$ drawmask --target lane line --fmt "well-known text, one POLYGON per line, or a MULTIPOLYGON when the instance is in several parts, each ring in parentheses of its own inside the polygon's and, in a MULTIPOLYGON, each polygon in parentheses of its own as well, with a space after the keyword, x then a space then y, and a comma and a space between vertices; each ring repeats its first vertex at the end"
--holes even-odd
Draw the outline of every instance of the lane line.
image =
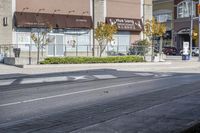
POLYGON ((1 104, 0 107, 5 107, 15 105, 26 103, 30 103, 32 102, 44 100, 56 98, 68 96, 78 94, 91 92, 96 91, 103 90, 111 88, 126 86, 135 84, 146 83, 159 80, 161 79, 151 79, 149 80, 142 81, 136 82, 131 82, 122 84, 114 85, 103 87, 92 89, 91 89, 80 91, 68 93, 56 95, 45 97, 38 98, 32 99, 21 101, 11 103, 1 104))

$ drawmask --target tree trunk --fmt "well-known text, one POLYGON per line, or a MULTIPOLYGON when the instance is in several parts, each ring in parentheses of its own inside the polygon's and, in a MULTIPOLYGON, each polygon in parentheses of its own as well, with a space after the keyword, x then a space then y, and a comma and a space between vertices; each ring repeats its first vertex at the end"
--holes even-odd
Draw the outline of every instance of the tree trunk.
POLYGON ((163 40, 162 36, 160 36, 160 40, 159 53, 159 61, 162 61, 162 57, 161 59, 162 53, 162 46, 163 40))
POLYGON ((152 36, 152 51, 151 60, 153 63, 154 59, 154 36, 152 36))
POLYGON ((102 45, 100 47, 100 57, 101 57, 106 48, 107 44, 108 46, 108 42, 107 40, 105 45, 104 46, 102 42, 102 45))
POLYGON ((37 64, 41 63, 40 62, 40 59, 39 61, 40 57, 40 50, 39 43, 38 43, 37 56, 37 64))

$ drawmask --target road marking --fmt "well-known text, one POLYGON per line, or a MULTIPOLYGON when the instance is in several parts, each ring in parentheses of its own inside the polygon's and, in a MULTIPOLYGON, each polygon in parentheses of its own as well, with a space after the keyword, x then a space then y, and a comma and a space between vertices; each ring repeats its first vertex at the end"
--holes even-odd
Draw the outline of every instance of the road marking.
POLYGON ((110 75, 93 75, 95 78, 100 79, 114 79, 118 77, 111 75, 110 75))
POLYGON ((0 80, 0 86, 3 86, 10 85, 16 80, 14 79, 10 80, 0 80))
POLYGON ((167 77, 174 76, 172 74, 156 74, 155 77, 167 77))
MULTIPOLYGON (((71 80, 73 81, 82 80, 86 80, 90 78, 94 78, 94 77, 98 79, 107 79, 118 78, 112 75, 82 75, 80 76, 64 76, 50 77, 46 77, 30 78, 20 79, 22 80, 18 83, 21 84, 34 84, 38 83, 53 82, 59 82, 71 80)), ((0 80, 0 86, 12 85, 11 84, 17 79, 14 79, 10 80, 0 80)))
POLYGON ((62 77, 51 77, 37 78, 24 79, 19 83, 22 84, 27 84, 38 83, 51 82, 66 81, 68 80, 68 77, 64 76, 60 76, 62 77))
POLYGON ((95 88, 96 89, 91 89, 80 91, 68 93, 57 95, 50 96, 46 97, 37 98, 28 100, 20 101, 11 103, 1 104, 0 107, 5 107, 15 105, 26 103, 30 103, 32 102, 44 100, 56 98, 63 97, 67 96, 72 95, 78 94, 91 92, 96 91, 102 90, 109 89, 117 87, 127 86, 130 85, 137 84, 150 82, 159 80, 161 79, 150 79, 152 80, 148 80, 136 82, 131 82, 123 84, 113 85, 105 87, 95 88))
POLYGON ((134 73, 135 75, 142 76, 153 76, 155 74, 151 73, 134 73))
POLYGON ((74 79, 72 80, 76 80, 74 81, 78 80, 87 79, 86 76, 86 75, 82 76, 69 76, 74 79))

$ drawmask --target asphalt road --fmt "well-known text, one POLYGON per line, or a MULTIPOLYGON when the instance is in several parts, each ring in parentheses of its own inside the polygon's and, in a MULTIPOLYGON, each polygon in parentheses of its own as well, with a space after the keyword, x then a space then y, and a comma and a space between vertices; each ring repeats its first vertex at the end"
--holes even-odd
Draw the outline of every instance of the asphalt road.
POLYGON ((200 74, 168 73, 151 73, 108 71, 104 71, 81 73, 66 73, 38 75, 34 76, 15 78, 0 80, 0 133, 66 133, 70 132, 77 133, 160 133, 179 132, 195 124, 200 121, 200 74))

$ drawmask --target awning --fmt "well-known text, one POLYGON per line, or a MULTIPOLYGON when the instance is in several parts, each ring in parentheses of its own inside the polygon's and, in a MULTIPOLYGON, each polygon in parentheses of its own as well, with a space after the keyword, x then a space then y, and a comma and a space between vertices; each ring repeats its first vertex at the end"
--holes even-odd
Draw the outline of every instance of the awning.
POLYGON ((19 28, 23 28, 21 27, 28 28, 45 28, 49 26, 50 25, 54 28, 64 29, 67 28, 85 28, 89 29, 92 28, 92 20, 91 16, 86 16, 70 15, 52 14, 42 13, 38 13, 20 12, 15 12, 15 26, 19 28))
POLYGON ((115 24, 117 27, 119 31, 128 31, 139 32, 143 30, 143 26, 142 21, 141 19, 137 19, 123 18, 119 18, 107 17, 106 19, 106 23, 111 24, 115 24))

